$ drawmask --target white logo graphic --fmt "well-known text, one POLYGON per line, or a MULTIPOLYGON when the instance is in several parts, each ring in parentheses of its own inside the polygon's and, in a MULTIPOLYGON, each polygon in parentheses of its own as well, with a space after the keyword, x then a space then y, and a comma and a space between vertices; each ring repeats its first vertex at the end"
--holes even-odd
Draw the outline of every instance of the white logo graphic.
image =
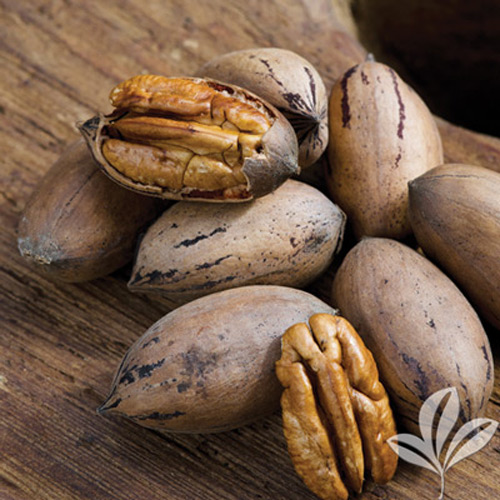
POLYGON ((418 466, 423 467, 439 475, 441 479, 441 488, 439 500, 443 500, 444 492, 444 475, 446 471, 461 461, 482 449, 490 440, 498 427, 499 423, 491 419, 483 418, 478 418, 464 424, 454 435, 444 455, 444 459, 441 463, 440 458, 446 441, 458 418, 460 404, 457 389, 454 387, 441 390, 430 396, 421 407, 419 415, 419 425, 422 438, 412 434, 399 434, 390 438, 388 442, 392 450, 404 460, 418 466), (438 415, 437 410, 449 394, 449 398, 444 407, 437 423, 437 429, 433 437, 433 424, 438 415))

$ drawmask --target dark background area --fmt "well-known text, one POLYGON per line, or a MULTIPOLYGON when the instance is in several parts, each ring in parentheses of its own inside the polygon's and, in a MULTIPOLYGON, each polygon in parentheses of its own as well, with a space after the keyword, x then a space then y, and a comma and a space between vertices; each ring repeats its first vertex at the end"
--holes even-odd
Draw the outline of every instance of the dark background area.
POLYGON ((372 51, 379 60, 390 63, 417 91, 436 114, 450 121, 474 130, 496 136, 500 134, 498 119, 500 109, 500 2, 496 0, 482 0, 470 2, 459 0, 354 0, 352 4, 353 14, 358 26, 360 39, 368 49, 372 51))

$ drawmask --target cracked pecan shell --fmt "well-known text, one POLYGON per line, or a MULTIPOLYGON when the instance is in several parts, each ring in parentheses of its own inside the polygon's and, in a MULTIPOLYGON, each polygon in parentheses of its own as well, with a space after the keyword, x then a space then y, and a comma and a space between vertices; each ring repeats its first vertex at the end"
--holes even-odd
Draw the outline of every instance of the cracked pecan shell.
POLYGON ((116 111, 106 116, 96 116, 79 126, 100 166, 114 180, 125 187, 157 197, 179 200, 225 201, 237 202, 249 200, 271 192, 299 170, 297 140, 290 124, 277 109, 252 93, 236 86, 199 78, 174 78, 152 75, 140 75, 124 81, 111 91, 110 100, 116 111))
POLYGON ((350 491, 361 492, 366 468, 375 482, 384 483, 391 479, 397 467, 397 456, 386 443, 387 439, 397 433, 387 394, 379 380, 377 367, 372 355, 351 325, 342 317, 322 313, 313 315, 309 320, 310 328, 304 323, 295 324, 286 331, 282 339, 282 357, 276 364, 276 373, 284 389, 281 400, 284 431, 290 455, 296 469, 308 487, 321 498, 330 500, 347 499, 350 491))

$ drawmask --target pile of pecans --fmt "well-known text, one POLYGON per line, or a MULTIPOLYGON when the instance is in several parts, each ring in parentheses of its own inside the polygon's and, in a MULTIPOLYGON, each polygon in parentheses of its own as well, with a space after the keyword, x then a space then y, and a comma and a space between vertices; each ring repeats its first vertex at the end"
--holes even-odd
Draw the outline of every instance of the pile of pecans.
POLYGON ((183 305, 163 317, 130 347, 117 370, 109 396, 98 412, 119 414, 147 427, 184 432, 217 432, 243 425, 276 410, 280 394, 284 429, 290 455, 299 475, 314 493, 325 500, 347 499, 350 491, 361 492, 366 469, 376 483, 387 483, 396 471, 397 457, 386 441, 396 434, 395 417, 411 430, 423 400, 444 386, 457 386, 461 400, 460 419, 464 422, 483 413, 493 386, 492 358, 487 336, 476 313, 453 281, 467 290, 482 316, 500 326, 500 206, 500 174, 476 166, 444 165, 442 142, 432 114, 417 94, 389 67, 370 58, 341 75, 328 97, 320 75, 308 61, 289 51, 272 48, 231 52, 206 63, 195 77, 135 76, 117 85, 109 95, 114 112, 93 117, 80 125, 84 141, 71 146, 51 169, 27 205, 19 225, 19 250, 33 265, 57 279, 76 283, 104 276, 135 259, 129 290, 163 294, 183 305), (335 268, 330 305, 300 289, 331 272, 335 257, 344 259, 335 268), (446 269, 449 277, 410 247, 414 235, 420 248, 446 269), (318 189, 300 181, 299 173, 317 171, 318 189), (352 248, 345 247, 344 228, 351 234, 352 248), (478 293, 483 275, 492 277, 478 293), (485 209, 491 216, 487 223, 479 214, 485 209), (459 223, 454 215, 457 205, 461 214, 459 223))

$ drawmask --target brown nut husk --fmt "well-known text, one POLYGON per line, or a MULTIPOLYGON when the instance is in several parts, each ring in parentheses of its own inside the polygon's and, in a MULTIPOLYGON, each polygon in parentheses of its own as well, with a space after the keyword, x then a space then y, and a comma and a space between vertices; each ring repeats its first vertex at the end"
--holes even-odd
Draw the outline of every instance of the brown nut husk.
POLYGON ((409 183, 410 201, 410 217, 414 233, 419 244, 427 256, 440 265, 478 308, 478 312, 494 326, 500 329, 500 173, 477 166, 454 164, 447 164, 435 168, 409 183))
POLYGON ((159 212, 160 206, 157 200, 134 193, 120 187, 103 175, 91 155, 85 142, 81 139, 68 147, 46 174, 26 205, 18 226, 18 247, 20 252, 36 269, 62 281, 71 282, 87 281, 109 274, 132 260, 138 235, 159 212))
POLYGON ((375 483, 386 483, 393 477, 397 466, 397 456, 389 447, 387 440, 396 434, 396 428, 386 391, 379 381, 377 367, 372 355, 350 323, 342 317, 324 313, 313 315, 309 320, 310 328, 304 323, 297 324, 287 329, 282 339, 282 357, 276 364, 276 374, 285 389, 281 398, 284 431, 290 455, 298 473, 311 490, 324 500, 344 500, 348 498, 348 490, 361 492, 366 468, 370 470, 375 483))
POLYGON ((327 108, 328 102, 325 86, 318 72, 309 61, 289 50, 267 47, 269 48, 255 48, 231 52, 212 59, 198 71, 198 75, 230 83, 247 89, 261 97, 281 111, 290 122, 296 132, 299 145, 299 165, 303 168, 309 167, 318 160, 328 145, 328 117, 327 108))
POLYGON ((276 286, 248 286, 220 292, 195 300, 172 311, 157 322, 131 346, 122 361, 115 376, 110 395, 99 411, 103 413, 112 413, 124 416, 143 426, 177 432, 206 433, 233 429, 278 410, 281 389, 274 372, 274 364, 280 355, 280 338, 290 323, 302 322, 316 312, 336 313, 332 308, 312 295, 296 289, 276 286))
POLYGON ((151 75, 140 75, 124 81, 111 91, 110 98, 115 110, 111 115, 94 117, 79 127, 88 142, 98 163, 113 180, 126 187, 142 193, 167 199, 239 202, 259 197, 274 190, 292 175, 299 172, 297 140, 290 124, 274 107, 245 89, 207 79, 193 78, 173 78, 151 75))
POLYGON ((343 212, 324 195, 309 185, 293 180, 289 180, 273 193, 244 205, 221 206, 216 204, 179 202, 164 212, 148 230, 140 244, 129 285, 130 290, 138 292, 159 292, 178 302, 190 300, 213 292, 245 285, 261 284, 303 287, 321 275, 330 265, 342 242, 345 219, 343 212))
POLYGON ((463 424, 481 415, 484 411, 493 387, 493 360, 487 336, 475 311, 452 281, 428 260, 408 247, 396 241, 382 238, 365 238, 347 254, 334 279, 332 301, 359 333, 377 361, 380 376, 402 425, 418 435, 418 415, 422 403, 435 392, 447 387, 456 387, 460 398, 459 424, 463 424))
POLYGON ((333 87, 330 99, 330 128, 329 157, 330 167, 327 173, 327 184, 333 199, 346 213, 356 236, 381 236, 399 239, 411 234, 411 229, 408 214, 408 181, 420 175, 443 162, 442 144, 436 124, 426 105, 412 89, 402 81, 393 69, 383 64, 368 60, 349 69, 333 87))

